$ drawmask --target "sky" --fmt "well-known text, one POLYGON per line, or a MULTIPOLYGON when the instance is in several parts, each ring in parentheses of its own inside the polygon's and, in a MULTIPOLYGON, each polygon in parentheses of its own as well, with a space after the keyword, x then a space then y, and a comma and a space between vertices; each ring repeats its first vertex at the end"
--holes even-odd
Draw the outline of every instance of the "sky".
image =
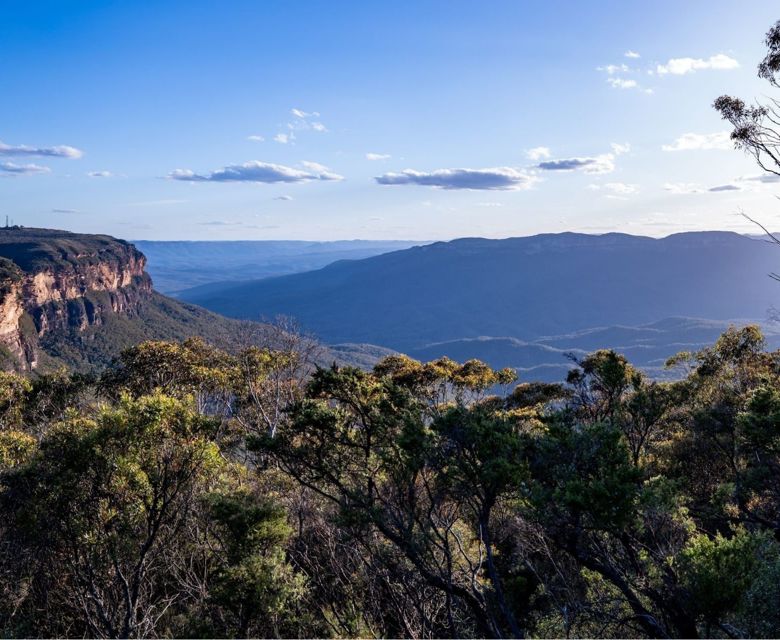
POLYGON ((613 231, 654 236, 704 228, 755 232, 740 212, 780 229, 780 183, 761 182, 754 162, 730 145, 727 126, 710 105, 721 93, 762 100, 778 92, 755 75, 764 53, 763 35, 780 16, 776 2, 711 0, 635 2, 418 0, 393 2, 155 1, 0 1, 0 212, 19 224, 109 234, 128 239, 375 239, 444 240, 463 236, 505 237, 564 231, 599 233, 613 231))

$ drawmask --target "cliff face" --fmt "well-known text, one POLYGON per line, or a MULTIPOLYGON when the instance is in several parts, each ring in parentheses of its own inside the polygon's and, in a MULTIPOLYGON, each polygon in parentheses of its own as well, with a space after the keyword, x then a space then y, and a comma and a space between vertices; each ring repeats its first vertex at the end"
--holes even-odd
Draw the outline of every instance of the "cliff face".
POLYGON ((56 332, 81 332, 104 323, 109 314, 134 315, 141 304, 152 296, 152 283, 145 271, 146 258, 129 243, 104 236, 85 236, 55 231, 11 228, 0 230, 0 343, 6 350, 4 367, 32 370, 38 367, 41 353, 39 341, 56 332))

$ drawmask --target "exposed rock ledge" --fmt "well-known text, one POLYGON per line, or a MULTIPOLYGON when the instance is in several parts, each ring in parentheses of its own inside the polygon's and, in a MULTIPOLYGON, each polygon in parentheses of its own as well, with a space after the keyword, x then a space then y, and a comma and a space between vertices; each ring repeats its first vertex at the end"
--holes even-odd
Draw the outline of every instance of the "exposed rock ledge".
POLYGON ((88 236, 56 231, 13 228, 0 229, 0 315, 0 346, 6 349, 4 368, 36 369, 39 362, 38 339, 49 333, 61 331, 82 331, 90 326, 103 324, 107 313, 135 314, 140 303, 152 294, 152 282, 145 270, 146 258, 129 243, 104 236, 88 236))

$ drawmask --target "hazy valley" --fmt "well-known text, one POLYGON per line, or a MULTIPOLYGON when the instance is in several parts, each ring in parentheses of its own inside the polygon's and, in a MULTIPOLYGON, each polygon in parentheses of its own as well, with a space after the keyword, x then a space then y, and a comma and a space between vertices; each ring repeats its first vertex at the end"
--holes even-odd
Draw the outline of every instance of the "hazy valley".
POLYGON ((777 264, 778 248, 760 238, 717 232, 679 234, 660 239, 614 234, 601 235, 557 234, 496 240, 474 238, 427 244, 359 260, 341 260, 321 269, 293 275, 243 282, 215 283, 178 292, 176 297, 231 317, 256 320, 284 315, 296 318, 305 329, 328 344, 358 343, 380 345, 427 361, 444 355, 459 361, 476 357, 494 366, 515 368, 526 379, 563 380, 572 363, 567 354, 580 355, 601 348, 614 348, 655 377, 665 377, 664 361, 679 351, 695 351, 710 343, 731 324, 759 323, 764 327, 771 345, 778 344, 770 314, 779 285, 768 276, 777 264))

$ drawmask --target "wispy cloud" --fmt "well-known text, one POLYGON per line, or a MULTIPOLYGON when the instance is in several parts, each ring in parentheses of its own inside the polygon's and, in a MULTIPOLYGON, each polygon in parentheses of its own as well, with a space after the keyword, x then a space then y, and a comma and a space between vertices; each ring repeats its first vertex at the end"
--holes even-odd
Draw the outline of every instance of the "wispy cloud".
POLYGON ((705 59, 687 57, 670 59, 666 64, 661 65, 657 65, 656 70, 659 75, 664 75, 668 74, 677 75, 685 75, 700 70, 731 70, 739 67, 738 61, 724 54, 717 54, 705 59))
POLYGON ((24 175, 43 174, 50 173, 50 169, 47 167, 34 164, 19 165, 12 162, 2 162, 0 165, 0 172, 4 173, 7 175, 24 175))
POLYGON ((164 206, 185 203, 189 201, 185 199, 160 199, 158 200, 144 201, 134 202, 128 203, 128 206, 153 207, 156 206, 164 206))
POLYGON ((637 88, 638 84, 635 80, 631 79, 627 79, 616 77, 607 78, 607 82, 614 88, 625 89, 637 88))
POLYGON ((662 150, 669 152, 677 151, 698 150, 731 149, 732 145, 728 131, 724 131, 708 134, 686 133, 679 137, 671 144, 662 145, 662 150))
MULTIPOLYGON (((627 77, 637 72, 638 68, 633 68, 623 62, 619 64, 610 64, 598 67, 596 69, 606 74, 606 81, 612 88, 624 90, 633 89, 649 94, 653 93, 652 89, 644 88, 635 78, 627 77)), ((634 53, 629 51, 625 56, 631 58, 640 56, 636 54, 629 56, 628 53, 634 53)))
POLYGON ((66 214, 75 214, 80 213, 79 211, 74 209, 60 208, 55 208, 51 209, 52 214, 53 213, 66 214))
POLYGON ((343 177, 332 172, 322 165, 309 162, 302 164, 308 171, 293 168, 282 165, 257 161, 250 161, 239 165, 230 165, 206 174, 197 174, 190 170, 178 169, 169 174, 168 178, 181 181, 198 182, 244 182, 267 183, 296 183, 310 181, 341 181, 343 177))
POLYGON ((391 158, 391 154, 370 153, 366 153, 365 156, 367 160, 373 161, 377 161, 386 160, 391 158))
POLYGON ((744 176, 737 179, 740 181, 745 182, 751 182, 768 183, 768 184, 780 182, 780 176, 775 174, 761 174, 759 175, 744 176))
POLYGON ((83 156, 83 152, 75 147, 63 145, 48 147, 36 147, 25 145, 9 145, 0 141, 0 156, 12 156, 19 157, 23 156, 32 157, 52 157, 74 159, 79 158, 83 156))
POLYGON ((387 173, 375 178, 376 182, 383 185, 418 185, 450 190, 462 189, 467 190, 522 190, 530 188, 539 178, 524 171, 509 167, 496 167, 498 168, 474 169, 461 168, 447 169, 442 169, 430 172, 421 172, 410 169, 395 173, 387 173))
POLYGON ((282 227, 280 225, 270 224, 261 225, 253 224, 244 224, 243 227, 247 229, 265 230, 278 229, 282 227))
POLYGON ((313 118, 320 118, 320 113, 315 111, 309 112, 296 108, 292 108, 290 113, 296 118, 287 124, 288 129, 293 130, 305 130, 309 129, 314 131, 323 133, 328 131, 327 127, 320 121, 313 118))
POLYGON ((243 224, 237 221, 221 220, 211 220, 213 221, 200 222, 199 225, 204 226, 239 226, 243 224))
POLYGON ((609 75, 613 75, 624 72, 627 72, 631 69, 625 64, 621 64, 617 65, 613 64, 609 64, 597 68, 598 71, 603 71, 609 75))
POLYGON ((111 177, 112 177, 113 174, 109 171, 92 171, 87 173, 87 176, 96 178, 111 177))
POLYGON ((274 198, 274 200, 283 201, 292 201, 293 197, 289 195, 282 195, 274 198))
POLYGON ((675 183, 664 183, 663 188, 671 193, 676 195, 687 194, 696 194, 705 192, 707 190, 700 185, 695 183, 686 183, 679 182, 675 183))
POLYGON ((624 53, 624 57, 632 59, 637 59, 641 57, 640 54, 632 50, 629 50, 624 53))
POLYGON ((738 178, 731 182, 716 185, 709 187, 705 187, 697 183, 667 183, 663 185, 664 189, 669 192, 676 195, 686 195, 712 193, 724 193, 750 190, 750 185, 745 183, 745 178, 738 178))
MULTIPOLYGON (((312 131, 320 133, 324 133, 328 132, 327 127, 321 121, 313 119, 320 116, 319 112, 313 111, 307 111, 297 108, 292 108, 289 113, 294 117, 282 126, 283 131, 280 131, 273 136, 272 140, 280 144, 293 144, 296 139, 296 132, 307 131, 312 131)), ((247 140, 255 142, 264 142, 266 138, 262 135, 256 134, 247 137, 247 140)))
POLYGON ((304 119, 315 117, 319 117, 319 112, 308 112, 295 108, 291 108, 291 114, 297 118, 304 119))
POLYGON ((630 143, 611 143, 610 145, 615 155, 621 155, 629 152, 631 148, 630 143))
POLYGON ((632 195, 638 193, 639 189, 638 185, 619 182, 610 182, 602 185, 598 184, 592 184, 588 186, 589 189, 597 191, 605 191, 610 194, 622 196, 632 195))
POLYGON ((553 171, 568 172, 582 170, 584 173, 597 174, 609 173, 615 170, 614 153, 609 153, 591 157, 578 157, 550 160, 539 163, 536 167, 541 170, 546 171, 553 171))
POLYGON ((311 161, 303 160, 300 164, 305 168, 317 174, 325 174, 329 173, 329 169, 323 164, 311 161))
POLYGON ((547 158, 551 157, 551 151, 548 147, 540 146, 529 149, 526 153, 526 156, 530 159, 534 161, 538 161, 547 158))

